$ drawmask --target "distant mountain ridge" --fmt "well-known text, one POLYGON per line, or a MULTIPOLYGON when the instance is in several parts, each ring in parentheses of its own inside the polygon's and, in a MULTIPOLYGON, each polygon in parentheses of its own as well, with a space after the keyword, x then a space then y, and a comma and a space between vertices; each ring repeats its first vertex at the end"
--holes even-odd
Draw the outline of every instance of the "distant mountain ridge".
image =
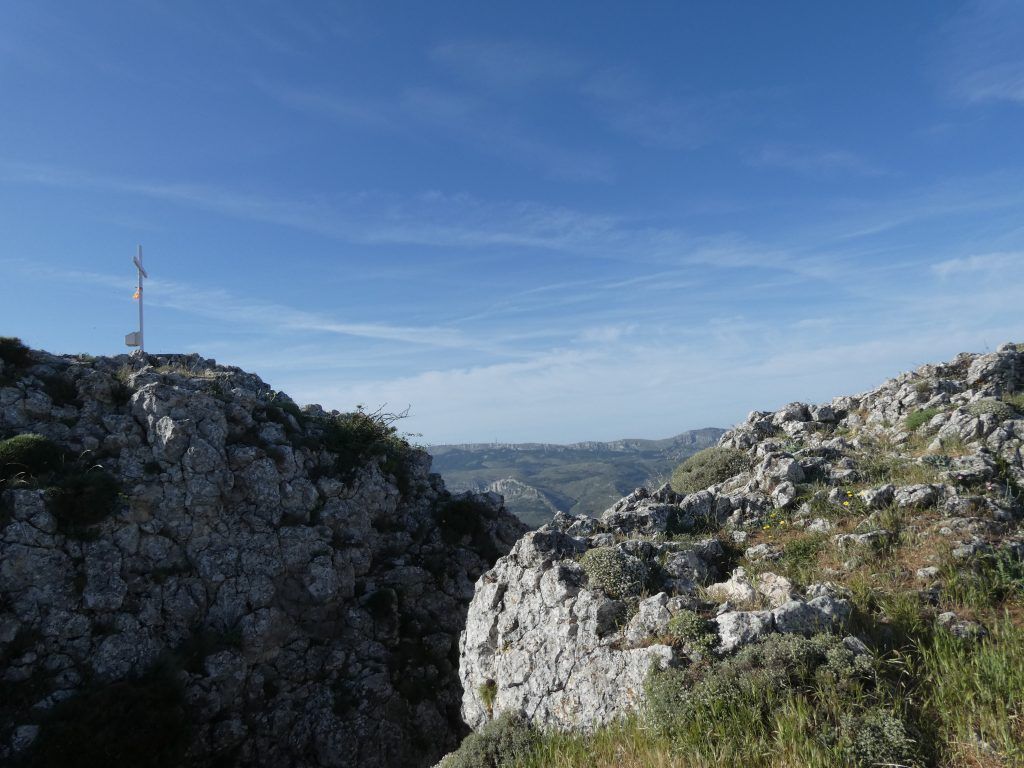
POLYGON ((427 447, 434 458, 433 470, 442 474, 449 488, 458 490, 495 491, 505 496, 507 507, 528 525, 537 526, 548 520, 556 511, 597 515, 623 495, 641 485, 655 486, 667 480, 673 468, 693 453, 716 444, 724 430, 710 427, 685 432, 665 439, 621 439, 607 442, 587 441, 568 444, 536 443, 482 443, 438 445, 427 447))

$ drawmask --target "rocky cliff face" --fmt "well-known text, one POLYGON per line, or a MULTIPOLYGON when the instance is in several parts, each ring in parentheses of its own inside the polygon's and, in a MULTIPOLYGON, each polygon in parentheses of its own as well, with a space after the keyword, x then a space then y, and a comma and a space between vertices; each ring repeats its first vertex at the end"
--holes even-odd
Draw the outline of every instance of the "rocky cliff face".
POLYGON ((132 739, 154 739, 139 747, 150 765, 409 766, 428 764, 462 736, 456 644, 475 581, 524 531, 494 494, 451 496, 430 469, 430 456, 406 446, 380 419, 301 409, 253 375, 192 356, 89 358, 20 352, 7 346, 0 377, 0 762, 90 766, 90 745, 138 762, 132 739))
MULTIPOLYGON (((682 494, 665 485, 653 493, 641 487, 596 518, 561 516, 523 538, 478 581, 460 646, 464 718, 475 730, 503 712, 520 712, 536 725, 586 731, 639 710, 645 698, 644 681, 651 669, 705 665, 773 634, 837 633, 850 655, 868 651, 856 628, 884 632, 879 618, 865 613, 853 625, 852 574, 868 580, 883 563, 893 589, 904 589, 924 606, 939 603, 949 578, 995 564, 1007 572, 1024 558, 1022 490, 1024 486, 1024 347, 1010 344, 989 355, 962 354, 948 364, 925 366, 861 395, 839 397, 821 406, 794 403, 774 412, 753 411, 745 422, 722 436, 717 452, 725 474, 682 494)), ((967 616, 944 610, 934 621, 961 638, 983 637, 987 629, 967 616)))

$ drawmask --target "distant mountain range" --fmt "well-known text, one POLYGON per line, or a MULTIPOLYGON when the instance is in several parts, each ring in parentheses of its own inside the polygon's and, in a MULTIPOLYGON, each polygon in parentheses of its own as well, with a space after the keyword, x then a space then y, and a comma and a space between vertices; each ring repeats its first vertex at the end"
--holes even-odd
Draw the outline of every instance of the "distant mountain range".
POLYGON ((705 428, 658 440, 626 439, 609 442, 585 442, 570 444, 523 443, 517 444, 495 443, 440 445, 427 447, 434 458, 433 469, 441 474, 450 491, 491 490, 504 495, 508 509, 533 528, 549 520, 556 511, 596 515, 638 486, 656 486, 667 481, 673 469, 689 455, 716 444, 724 429, 705 428))

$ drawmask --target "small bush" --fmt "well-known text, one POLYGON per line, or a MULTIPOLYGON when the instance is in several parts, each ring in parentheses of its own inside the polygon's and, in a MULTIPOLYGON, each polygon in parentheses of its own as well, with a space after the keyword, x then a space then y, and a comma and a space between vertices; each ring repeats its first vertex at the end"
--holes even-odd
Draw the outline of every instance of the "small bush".
POLYGON ((647 681, 645 718, 656 734, 673 742, 678 752, 693 755, 695 764, 721 764, 722 754, 728 754, 730 766, 754 763, 779 736, 779 727, 788 719, 787 726, 798 740, 813 730, 813 739, 821 745, 837 741, 843 715, 860 712, 875 679, 873 665, 863 656, 855 656, 836 636, 820 635, 808 639, 797 635, 772 635, 763 642, 745 647, 734 657, 685 669, 653 670, 647 681), (717 751, 724 746, 729 752, 717 751))
POLYGON ((907 416, 904 421, 905 428, 909 431, 915 431, 923 425, 931 421, 941 410, 937 408, 925 408, 917 411, 907 416))
POLYGON ((16 436, 0 442, 0 479, 12 477, 19 474, 40 475, 57 470, 62 464, 63 454, 60 448, 49 439, 41 435, 29 433, 16 436))
POLYGON ((54 708, 43 724, 38 737, 30 752, 30 764, 36 768, 110 768, 114 766, 131 766, 135 768, 177 768, 185 763, 184 758, 190 735, 189 721, 183 692, 169 674, 152 673, 140 679, 120 681, 79 694, 54 708))
POLYGON ((1019 412, 1024 414, 1024 392, 1020 392, 1020 393, 1004 395, 1003 400, 1004 401, 1019 412))
POLYGON ((685 644, 693 649, 704 653, 708 652, 717 645, 718 640, 716 635, 708 631, 708 622, 694 611, 684 609, 671 618, 667 627, 667 633, 670 639, 675 643, 685 644))
POLYGON ((587 575, 589 586, 603 590, 608 596, 616 599, 638 595, 642 592, 647 574, 645 565, 641 560, 625 553, 614 547, 598 547, 586 551, 579 562, 587 575))
POLYGON ((528 757, 539 739, 539 735, 532 725, 519 714, 505 713, 487 724, 477 732, 471 734, 463 741, 458 750, 444 760, 441 764, 443 768, 513 768, 519 761, 528 757))
POLYGON ((1013 419, 1016 414, 1014 408, 1009 404, 1000 400, 986 398, 968 404, 964 409, 969 413, 978 417, 990 414, 994 415, 998 421, 1002 421, 1013 419))
POLYGON ((76 470, 59 479, 57 483, 51 490, 52 510, 61 528, 70 535, 83 534, 88 527, 101 521, 114 512, 119 497, 120 489, 118 482, 113 476, 101 467, 95 467, 85 470, 76 470))
POLYGON ((383 457, 385 470, 392 472, 402 482, 402 472, 411 449, 409 443, 399 435, 394 423, 405 414, 368 413, 360 407, 355 412, 331 416, 321 420, 324 447, 336 454, 335 468, 342 477, 349 478, 370 459, 383 457))
POLYGON ((884 709, 877 707, 857 715, 849 714, 842 719, 840 744, 843 752, 854 765, 867 767, 888 765, 908 765, 913 763, 914 745, 908 735, 903 721, 884 709))
POLYGON ((748 469, 749 465, 746 455, 743 451, 722 447, 711 447, 695 454, 680 464, 672 474, 671 486, 677 493, 691 493, 699 491, 728 479, 733 476, 748 469))
POLYGON ((0 358, 4 363, 17 367, 23 367, 31 363, 30 349, 23 344, 19 338, 13 337, 0 337, 0 358))

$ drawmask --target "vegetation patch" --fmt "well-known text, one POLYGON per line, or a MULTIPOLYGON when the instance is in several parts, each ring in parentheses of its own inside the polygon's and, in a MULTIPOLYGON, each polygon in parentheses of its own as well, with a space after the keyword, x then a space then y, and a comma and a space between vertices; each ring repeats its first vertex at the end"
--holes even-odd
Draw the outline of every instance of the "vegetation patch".
POLYGON ((190 726, 183 691, 169 673, 154 672, 138 679, 121 681, 82 692, 54 708, 44 721, 38 737, 30 751, 26 764, 38 768, 110 768, 114 766, 131 766, 135 768, 178 768, 185 763, 185 751, 189 742, 190 726))
POLYGON ((31 354, 29 348, 21 342, 20 338, 12 337, 0 336, 0 358, 5 364, 18 368, 28 366, 31 362, 31 354))
POLYGON ((330 416, 319 420, 323 435, 323 447, 335 454, 335 470, 344 478, 350 478, 371 459, 383 458, 382 468, 395 476, 404 492, 408 490, 408 461, 413 447, 398 433, 395 422, 406 415, 378 412, 369 413, 359 406, 355 412, 330 416))
POLYGON ((919 647, 918 671, 923 722, 929 727, 926 738, 939 746, 941 765, 1007 766, 1024 764, 1024 729, 1020 726, 1024 715, 1024 630, 1007 615, 990 625, 991 637, 982 643, 964 643, 948 633, 939 633, 919 647))
POLYGON ((1007 550, 1001 550, 996 552, 977 556, 969 563, 948 560, 943 569, 944 583, 943 597, 950 605, 977 611, 1003 608, 1008 601, 1024 600, 1024 562, 1017 559, 1007 550))
POLYGON ((490 679, 478 685, 478 693, 484 706, 487 710, 489 716, 493 716, 493 707, 497 694, 497 685, 495 681, 490 679))
POLYGON ((671 486, 677 493, 693 493, 722 482, 749 468, 747 457, 743 451, 724 447, 712 447, 694 454, 679 465, 672 474, 671 486))
POLYGON ((521 760, 527 758, 536 745, 539 737, 538 733, 520 714, 504 713, 497 718, 491 721, 478 731, 469 735, 462 743, 457 751, 448 756, 441 764, 442 768, 512 768, 520 764, 521 760))
POLYGON ((782 550, 781 562, 784 574, 797 583, 806 585, 814 579, 818 572, 818 560, 826 545, 829 538, 826 534, 814 533, 787 541, 782 550))
POLYGON ((711 651, 718 643, 718 636, 709 630, 709 622, 694 611, 684 609, 671 618, 667 627, 667 634, 672 643, 684 645, 703 654, 711 651))
POLYGON ((1003 421, 1013 419, 1016 414, 1014 407, 1008 403, 1001 400, 990 398, 984 398, 968 404, 965 409, 969 414, 980 417, 991 414, 999 421, 1003 421))
POLYGON ((918 429, 923 425, 931 421, 932 418, 940 413, 942 409, 936 408, 926 408, 914 412, 907 416, 904 421, 905 428, 909 431, 914 431, 918 429))
POLYGON ((702 758, 709 764, 765 764, 763 757, 778 750, 780 739, 793 740, 786 748, 793 757, 799 755, 810 764, 870 766, 860 755, 881 756, 891 762, 909 764, 915 757, 904 727, 878 732, 876 741, 868 743, 873 732, 860 724, 884 721, 875 711, 882 710, 897 720, 886 694, 880 687, 872 659, 867 655, 856 655, 831 634, 806 638, 796 635, 772 635, 762 643, 746 647, 732 658, 691 668, 653 671, 647 682, 647 724, 672 742, 679 752, 702 758))
POLYGON ((16 436, 0 442, 0 480, 14 477, 19 475, 40 476, 57 470, 62 466, 64 457, 61 449, 52 441, 41 435, 29 433, 16 436))
POLYGON ((625 553, 615 547, 596 547, 585 552, 580 560, 580 564, 587 576, 589 587, 603 590, 608 596, 616 599, 640 595, 646 582, 647 570, 643 561, 625 553))

